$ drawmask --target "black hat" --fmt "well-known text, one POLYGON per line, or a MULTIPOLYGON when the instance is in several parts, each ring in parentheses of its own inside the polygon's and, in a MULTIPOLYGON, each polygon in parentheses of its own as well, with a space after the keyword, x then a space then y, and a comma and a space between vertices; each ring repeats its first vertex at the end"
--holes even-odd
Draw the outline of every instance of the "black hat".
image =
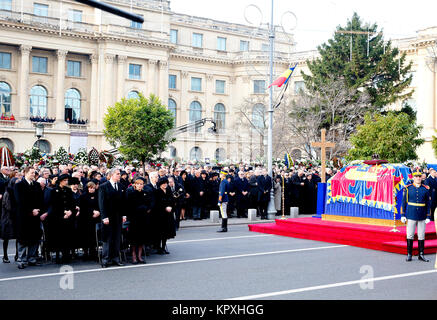
POLYGON ((76 177, 70 177, 69 180, 69 185, 78 185, 80 184, 80 180, 76 177))
POLYGON ((70 179, 70 175, 68 174, 62 174, 62 176, 61 174, 57 180, 58 183, 62 181, 63 180, 67 179, 68 180, 70 179))
POLYGON ((166 177, 162 177, 161 179, 160 177, 157 183, 158 188, 159 187, 163 184, 168 184, 168 178, 166 177))
POLYGON ((201 173, 202 174, 208 175, 206 174, 208 174, 206 170, 202 170, 201 173))

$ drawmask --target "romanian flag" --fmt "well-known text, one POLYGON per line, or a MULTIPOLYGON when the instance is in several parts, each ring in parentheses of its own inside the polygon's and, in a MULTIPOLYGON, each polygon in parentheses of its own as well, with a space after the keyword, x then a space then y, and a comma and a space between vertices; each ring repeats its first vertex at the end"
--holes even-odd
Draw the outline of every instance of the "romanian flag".
POLYGON ((296 65, 294 67, 290 68, 285 71, 271 84, 267 87, 269 88, 272 86, 276 85, 276 86, 280 87, 288 82, 288 81, 297 65, 297 62, 296 65))

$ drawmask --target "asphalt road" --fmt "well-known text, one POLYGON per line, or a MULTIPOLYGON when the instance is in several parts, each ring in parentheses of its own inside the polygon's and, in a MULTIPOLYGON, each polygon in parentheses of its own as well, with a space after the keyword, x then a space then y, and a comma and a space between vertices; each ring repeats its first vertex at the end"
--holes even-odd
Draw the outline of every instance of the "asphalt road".
POLYGON ((276 300, 322 299, 335 300, 405 300, 418 299, 437 300, 437 271, 434 267, 436 255, 428 255, 429 263, 419 262, 416 256, 411 263, 405 262, 405 257, 401 255, 335 244, 249 232, 247 225, 231 225, 228 233, 217 233, 217 226, 181 228, 175 238, 168 242, 169 255, 150 255, 144 265, 127 264, 123 267, 100 268, 96 263, 76 261, 69 266, 50 264, 18 270, 16 264, 0 264, 0 299, 22 299, 69 300, 73 299, 124 300, 140 299, 153 300, 220 300, 225 299, 276 300))

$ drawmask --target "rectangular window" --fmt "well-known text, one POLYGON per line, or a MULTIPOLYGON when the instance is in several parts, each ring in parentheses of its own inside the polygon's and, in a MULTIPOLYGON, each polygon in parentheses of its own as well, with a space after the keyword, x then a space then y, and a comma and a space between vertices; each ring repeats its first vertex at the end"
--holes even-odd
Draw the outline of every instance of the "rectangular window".
POLYGON ((80 61, 76 61, 68 60, 67 63, 67 76, 76 77, 80 77, 81 75, 81 63, 80 61))
POLYGON ((49 6, 45 4, 34 3, 34 15, 38 16, 47 17, 48 17, 48 10, 49 6))
POLYGON ((0 0, 0 10, 11 11, 12 11, 12 0, 0 0))
MULTIPOLYGON (((142 29, 143 24, 138 22, 132 21, 131 22, 131 28, 138 29, 142 29)), ((139 15, 142 17, 143 17, 143 15, 139 15)))
POLYGON ((264 52, 268 52, 269 50, 269 44, 262 44, 261 50, 264 52))
POLYGON ((305 89, 305 82, 303 81, 295 81, 294 86, 294 93, 297 94, 301 91, 304 91, 305 89))
POLYGON ((74 22, 82 22, 82 12, 83 11, 79 10, 70 9, 68 12, 68 20, 74 22))
POLYGON ((141 65, 135 64, 129 64, 129 79, 133 79, 140 80, 141 78, 141 65))
POLYGON ((254 80, 254 93, 264 93, 265 91, 265 80, 254 80))
POLYGON ((201 85, 202 83, 201 78, 192 77, 191 80, 191 90, 194 91, 202 91, 202 87, 201 85))
POLYGON ((174 44, 177 44, 178 42, 178 30, 174 29, 171 29, 170 32, 170 42, 174 44))
POLYGON ((8 53, 0 52, 0 68, 5 69, 11 69, 11 53, 8 53))
POLYGON ((223 94, 225 93, 225 81, 223 80, 216 80, 216 93, 223 94))
POLYGON ((169 75, 169 89, 176 89, 176 75, 169 75))
POLYGON ((193 33, 192 38, 192 45, 193 47, 202 48, 203 46, 203 34, 195 33, 193 33))
POLYGON ((226 38, 221 37, 217 37, 217 50, 224 51, 226 51, 226 38))
POLYGON ((249 41, 240 40, 240 51, 249 51, 249 41))
POLYGON ((38 73, 47 73, 47 64, 48 58, 46 57, 41 57, 33 56, 32 59, 32 71, 38 73))

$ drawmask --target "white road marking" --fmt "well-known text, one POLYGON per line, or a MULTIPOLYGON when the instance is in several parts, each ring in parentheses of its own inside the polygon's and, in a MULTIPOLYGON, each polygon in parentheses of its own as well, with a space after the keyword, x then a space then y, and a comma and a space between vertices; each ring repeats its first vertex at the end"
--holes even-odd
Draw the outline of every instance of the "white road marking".
POLYGON ((314 286, 295 289, 273 292, 254 295, 245 296, 226 299, 227 300, 248 300, 259 299, 276 296, 283 295, 319 290, 332 288, 352 285, 374 281, 374 282, 379 281, 390 280, 400 278, 411 277, 429 274, 437 273, 437 270, 428 270, 426 271, 422 271, 410 273, 397 274, 393 275, 374 278, 369 278, 352 281, 341 282, 324 285, 314 286))
POLYGON ((273 237, 274 235, 267 234, 265 235, 261 235, 241 236, 230 237, 210 238, 201 239, 187 240, 182 240, 170 241, 166 242, 169 244, 173 244, 186 243, 193 242, 212 241, 218 240, 237 239, 247 238, 266 237, 273 237))
MULTIPOLYGON (((117 267, 99 268, 74 271, 67 274, 78 274, 96 272, 102 272, 120 270, 126 270, 134 268, 144 268, 163 265, 169 265, 185 263, 193 263, 198 262, 219 260, 249 257, 258 256, 278 254, 289 253, 312 251, 348 247, 347 245, 337 245, 333 246, 327 246, 308 248, 264 252, 245 254, 225 256, 205 258, 184 260, 172 261, 156 263, 136 265, 132 265, 117 267)), ((0 282, 4 282, 9 281, 30 279, 65 275, 65 273, 58 272, 54 273, 42 274, 15 277, 5 278, 0 278, 0 282)))

